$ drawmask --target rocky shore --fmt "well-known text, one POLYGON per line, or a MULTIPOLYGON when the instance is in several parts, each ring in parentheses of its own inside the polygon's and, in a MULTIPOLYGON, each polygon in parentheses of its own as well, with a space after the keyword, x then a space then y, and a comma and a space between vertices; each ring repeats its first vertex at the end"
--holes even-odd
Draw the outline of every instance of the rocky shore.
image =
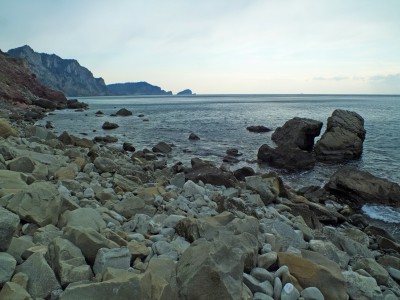
MULTIPOLYGON (((231 172, 226 166, 218 167, 209 162, 194 158, 191 166, 168 165, 165 156, 170 150, 169 144, 155 142, 152 150, 145 149, 135 152, 135 148, 117 149, 65 133, 58 136, 48 129, 22 121, 11 123, 6 119, 0 119, 0 299, 50 299, 54 300, 97 299, 273 299, 277 300, 364 299, 400 299, 400 243, 385 230, 368 224, 358 210, 362 203, 382 203, 399 207, 400 185, 351 168, 339 170, 325 187, 306 187, 294 191, 275 174, 255 174, 246 169, 231 172)), ((321 142, 317 155, 338 157, 337 153, 321 142)), ((309 144, 302 146, 296 142, 300 152, 310 150, 309 144)), ((329 130, 333 131, 336 123, 332 121, 329 130)), ((314 124, 319 135, 320 124, 314 124)))

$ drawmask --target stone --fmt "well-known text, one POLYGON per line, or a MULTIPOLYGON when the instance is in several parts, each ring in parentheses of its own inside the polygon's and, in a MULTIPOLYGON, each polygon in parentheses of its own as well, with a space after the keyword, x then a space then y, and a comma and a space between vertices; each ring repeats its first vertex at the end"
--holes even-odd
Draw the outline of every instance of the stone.
POLYGON ((13 236, 11 243, 8 248, 7 253, 8 253, 14 257, 18 263, 18 264, 22 264, 23 260, 22 256, 24 252, 35 245, 31 240, 26 238, 23 236, 18 238, 14 237, 13 236))
POLYGON ((0 299, 5 300, 31 300, 32 298, 30 294, 20 285, 16 283, 11 282, 7 282, 0 291, 0 299))
POLYGON ((355 112, 337 109, 332 113, 331 117, 328 118, 326 131, 315 145, 314 149, 317 159, 323 161, 339 161, 351 159, 357 159, 361 156, 363 149, 363 140, 364 142, 366 132, 364 128, 364 120, 360 115, 355 112))
POLYGON ((243 167, 234 171, 234 173, 233 173, 236 179, 240 181, 245 181, 245 179, 246 177, 255 175, 255 171, 250 167, 243 167))
POLYGON ((250 132, 260 133, 269 132, 273 130, 269 128, 268 127, 260 125, 255 125, 257 126, 249 126, 245 128, 250 132))
POLYGON ((117 187, 121 188, 124 191, 132 191, 136 189, 139 185, 141 183, 139 178, 137 181, 135 181, 131 180, 119 174, 115 174, 113 179, 114 187, 114 188, 117 187))
POLYGON ((108 122, 103 123, 102 128, 102 129, 106 130, 110 130, 118 128, 119 126, 118 124, 110 122, 106 121, 108 122))
POLYGON ((8 162, 7 165, 8 169, 12 171, 27 173, 31 173, 33 172, 35 168, 35 164, 33 160, 29 157, 25 156, 20 156, 8 162))
POLYGON ((14 194, 20 190, 26 187, 27 187, 27 183, 26 178, 23 173, 6 170, 0 170, 0 191, 2 195, 9 194, 11 193, 14 194))
POLYGON ((271 219, 263 219, 261 223, 266 225, 266 232, 269 233, 278 235, 278 241, 281 245, 281 250, 286 251, 289 247, 293 247, 299 249, 305 249, 307 246, 306 242, 296 233, 292 227, 284 222, 278 221, 271 219))
POLYGON ((0 143, 0 153, 3 157, 5 161, 8 161, 13 159, 17 157, 17 153, 16 151, 10 144, 6 143, 2 143, 1 145, 0 143))
POLYGON ((323 255, 327 258, 335 262, 340 265, 342 269, 346 268, 350 260, 350 257, 346 252, 342 251, 331 242, 327 242, 320 240, 310 240, 309 243, 310 250, 317 252, 323 255))
POLYGON ((249 288, 252 293, 260 292, 268 295, 271 296, 273 295, 273 289, 272 284, 268 281, 261 283, 251 275, 244 273, 243 276, 243 283, 249 288))
POLYGON ((98 274, 104 271, 108 267, 119 269, 128 270, 130 266, 131 254, 127 247, 122 247, 120 248, 115 248, 111 249, 105 248, 100 248, 97 253, 93 267, 94 274, 98 274))
POLYGON ((97 143, 114 143, 118 142, 118 138, 117 138, 113 136, 108 135, 104 136, 96 136, 94 137, 94 141, 97 143))
POLYGON ((27 290, 33 298, 45 298, 49 297, 51 292, 54 290, 61 288, 61 287, 53 271, 44 258, 43 254, 39 253, 35 253, 30 256, 27 260, 16 268, 16 272, 22 272, 28 275, 29 278, 28 283, 27 290))
POLYGON ((113 206, 113 210, 114 210, 118 213, 119 213, 123 216, 128 219, 136 215, 137 214, 141 214, 154 215, 156 211, 156 207, 147 205, 143 198, 140 198, 136 196, 132 196, 124 199, 115 203, 113 206))
POLYGON ((296 300, 299 298, 300 294, 298 290, 290 283, 287 283, 283 286, 280 299, 283 300, 296 300))
POLYGON ((190 180, 188 180, 183 186, 183 191, 184 189, 185 196, 204 195, 206 194, 206 192, 205 188, 198 185, 192 181, 190 180))
POLYGON ((64 237, 70 241, 79 248, 80 248, 83 254, 89 263, 92 264, 94 263, 97 253, 100 248, 119 248, 119 245, 112 241, 106 238, 95 230, 91 228, 75 227, 64 227, 64 237))
POLYGON ((372 258, 359 258, 353 265, 353 270, 356 271, 360 269, 362 269, 368 272, 371 276, 375 278, 375 279, 379 285, 388 285, 389 275, 388 271, 384 268, 372 258))
POLYGON ((152 292, 152 299, 160 299, 164 300, 173 299, 179 299, 179 293, 177 281, 177 272, 176 270, 177 266, 176 262, 171 259, 164 257, 151 258, 148 266, 145 273, 151 275, 150 289, 152 292))
POLYGON ((192 141, 195 141, 200 140, 200 137, 193 133, 190 134, 188 139, 192 141))
POLYGON ((124 151, 135 152, 136 150, 134 146, 131 143, 125 142, 123 144, 123 149, 124 151))
POLYGON ((124 108, 120 109, 116 112, 117 117, 118 116, 131 116, 133 114, 132 111, 128 110, 124 108))
POLYGON ((57 224, 60 212, 61 200, 59 193, 55 186, 48 182, 35 182, 21 190, 11 198, 7 206, 8 209, 19 215, 21 219, 27 222, 33 222, 41 227, 50 224, 57 224))
POLYGON ((246 176, 245 180, 247 187, 257 192, 260 196, 262 200, 266 205, 276 200, 278 196, 282 195, 285 191, 281 180, 276 176, 246 176))
POLYGON ((337 195, 339 199, 353 208, 359 209, 363 205, 367 203, 386 205, 400 207, 400 185, 394 182, 389 181, 389 180, 377 177, 368 172, 359 170, 353 167, 342 167, 332 175, 329 181, 325 186, 325 189, 331 193, 337 195))
POLYGON ((159 142, 159 143, 155 145, 152 149, 153 152, 157 153, 161 153, 165 154, 171 152, 172 150, 171 146, 168 144, 164 142, 159 142))
POLYGON ((309 288, 305 288, 302 292, 301 290, 300 296, 304 298, 304 300, 323 300, 325 299, 323 295, 319 289, 315 287, 307 287, 309 288))
POLYGON ((65 217, 65 226, 83 227, 88 228, 94 229, 96 231, 100 232, 106 228, 106 224, 101 215, 96 209, 90 208, 79 208, 72 211, 66 212, 65 217))
POLYGON ((13 256, 9 254, 4 252, 0 252, 0 287, 2 287, 6 282, 10 281, 11 278, 14 273, 15 269, 17 263, 13 256))
POLYGON ((0 252, 7 251, 8 247, 9 247, 12 240, 14 234, 19 224, 20 220, 18 216, 9 210, 2 207, 0 207, 0 252))
POLYGON ((296 117, 286 122, 282 127, 277 127, 271 137, 271 139, 279 146, 283 145, 291 147, 297 147, 301 149, 301 150, 310 151, 313 149, 314 144, 314 140, 320 133, 323 123, 315 120, 304 118, 296 117))
POLYGON ((350 271, 343 271, 343 275, 346 281, 347 291, 351 299, 379 300, 383 300, 383 296, 381 291, 375 279, 371 277, 362 276, 356 272, 350 271))
POLYGON ((5 118, 0 118, 0 137, 5 138, 7 138, 11 136, 17 136, 17 130, 11 126, 7 119, 3 119, 5 118))
POLYGON ((264 268, 257 267, 252 269, 250 275, 252 276, 260 282, 269 281, 270 283, 274 283, 274 279, 273 275, 264 268))
POLYGON ((86 262, 81 250, 76 246, 68 240, 58 237, 50 243, 48 247, 48 251, 45 256, 49 264, 59 279, 62 287, 64 287, 71 283, 86 280, 90 280, 93 276, 92 271, 90 267, 86 262))
POLYGON ((322 293, 326 299, 340 299, 347 300, 348 298, 346 290, 346 282, 341 272, 339 265, 320 254, 312 251, 302 250, 302 256, 282 252, 278 253, 278 258, 279 266, 286 265, 289 269, 291 274, 297 279, 299 284, 304 288, 309 287, 317 287, 322 293))
POLYGON ((267 270, 273 265, 274 265, 277 260, 277 253, 273 251, 258 256, 257 265, 258 267, 263 268, 267 270))
POLYGON ((275 277, 274 281, 274 285, 273 298, 276 299, 280 299, 283 287, 281 279, 279 277, 275 277))
POLYGON ((181 299, 241 299, 244 261, 241 252, 219 241, 211 242, 201 239, 192 243, 191 245, 183 254, 177 265, 177 277, 178 287, 181 299), (193 260, 194 256, 197 259, 193 260))
POLYGON ((389 274, 392 278, 398 282, 400 282, 400 269, 397 269, 392 267, 388 267, 388 269, 387 270, 389 274))
POLYGON ((112 160, 108 158, 104 157, 97 157, 93 162, 95 166, 99 172, 100 173, 108 172, 113 173, 117 171, 118 169, 118 167, 116 163, 112 160))
POLYGON ((132 240, 128 242, 127 247, 132 257, 133 262, 136 258, 145 259, 150 253, 150 249, 143 240, 143 242, 132 240))
POLYGON ((292 147, 285 145, 280 146, 273 148, 266 144, 263 144, 258 151, 257 157, 260 162, 266 163, 270 166, 277 168, 291 170, 308 170, 313 168, 316 162, 314 155, 308 151, 302 150, 296 147, 292 147))

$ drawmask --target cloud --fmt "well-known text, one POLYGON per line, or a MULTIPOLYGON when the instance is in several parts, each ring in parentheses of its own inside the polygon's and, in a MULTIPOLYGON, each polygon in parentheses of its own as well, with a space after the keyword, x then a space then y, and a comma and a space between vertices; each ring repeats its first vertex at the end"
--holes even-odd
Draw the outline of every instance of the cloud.
POLYGON ((352 79, 346 76, 342 76, 328 77, 324 77, 318 76, 320 77, 314 77, 313 80, 328 81, 338 81, 347 80, 352 79))
POLYGON ((384 81, 389 82, 396 81, 400 81, 400 73, 395 73, 397 74, 380 75, 371 76, 369 79, 373 81, 384 81))

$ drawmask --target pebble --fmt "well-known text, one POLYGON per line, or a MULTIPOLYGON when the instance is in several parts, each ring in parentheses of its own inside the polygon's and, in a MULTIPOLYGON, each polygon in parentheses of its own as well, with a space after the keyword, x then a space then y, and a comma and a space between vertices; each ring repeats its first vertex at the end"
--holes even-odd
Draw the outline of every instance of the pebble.
POLYGON ((281 300, 296 300, 300 297, 300 293, 299 292, 291 283, 287 283, 283 288, 281 294, 281 300))
POLYGON ((309 288, 305 288, 300 294, 305 300, 323 300, 325 299, 323 295, 319 289, 315 287, 307 287, 309 288))

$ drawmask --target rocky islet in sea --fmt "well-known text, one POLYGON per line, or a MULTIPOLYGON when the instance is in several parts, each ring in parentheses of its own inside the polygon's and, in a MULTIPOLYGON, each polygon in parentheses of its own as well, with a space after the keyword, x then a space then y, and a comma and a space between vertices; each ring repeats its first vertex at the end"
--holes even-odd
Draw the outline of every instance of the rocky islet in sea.
MULTIPOLYGON (((3 118, 0 122, 0 193, 0 252, 0 299, 307 299, 397 299, 400 295, 400 242, 380 228, 369 225, 357 211, 361 201, 375 202, 385 197, 384 203, 399 206, 399 185, 353 169, 339 170, 325 187, 306 187, 297 191, 290 188, 275 174, 257 174, 246 169, 235 173, 203 160, 194 158, 190 167, 179 164, 168 166, 164 155, 171 155, 172 147, 164 142, 156 143, 152 150, 128 152, 64 133, 57 137, 52 131, 22 121, 12 124, 3 118), (349 180, 344 183, 340 172, 344 172, 349 180), (353 182, 364 182, 361 187, 353 182)), ((310 146, 296 144, 300 151, 310 151, 310 146)))

